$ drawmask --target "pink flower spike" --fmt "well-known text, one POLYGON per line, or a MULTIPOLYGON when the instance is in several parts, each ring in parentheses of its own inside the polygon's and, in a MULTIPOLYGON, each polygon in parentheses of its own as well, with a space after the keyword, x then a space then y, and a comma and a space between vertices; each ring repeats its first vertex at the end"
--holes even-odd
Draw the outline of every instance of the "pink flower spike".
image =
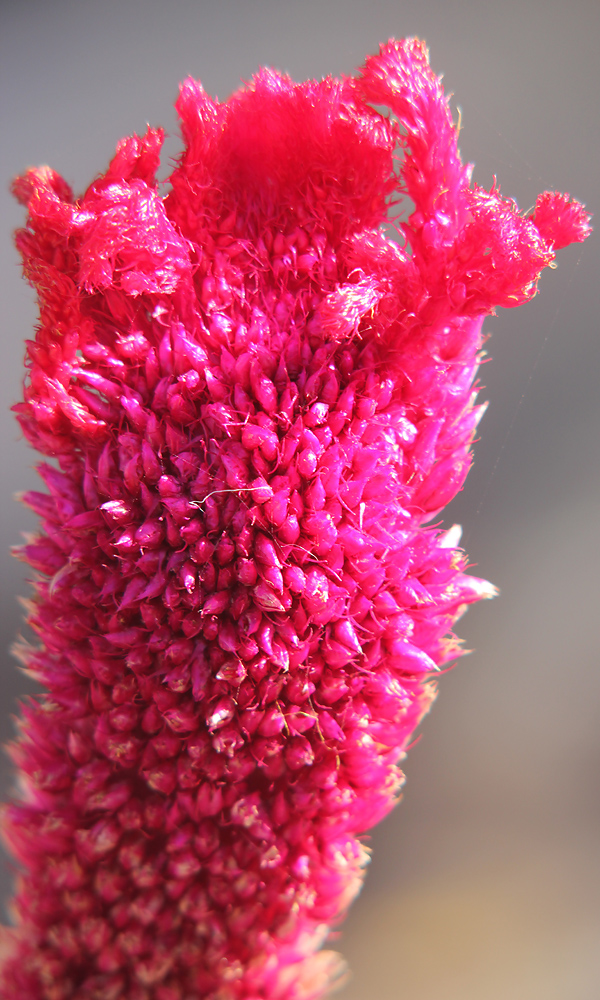
POLYGON ((11 748, 22 791, 4 810, 4 837, 19 866, 12 951, 0 974, 1 997, 15 1000, 318 1000, 343 970, 337 955, 320 947, 360 890, 368 855, 359 838, 395 806, 404 778, 398 765, 436 695, 440 668, 461 654, 451 628, 468 605, 496 593, 490 583, 469 575, 458 529, 430 525, 465 482, 481 408, 474 400, 484 318, 498 307, 526 303, 559 248, 590 234, 588 213, 568 196, 544 192, 530 217, 520 215, 514 202, 470 183, 447 100, 420 41, 387 42, 354 77, 300 83, 265 68, 225 103, 214 102, 194 79, 183 82, 177 104, 185 146, 164 198, 156 181, 162 130, 122 140, 108 169, 79 199, 49 167, 34 169, 15 182, 14 193, 28 209, 27 226, 16 235, 27 277, 39 293, 40 323, 27 351, 24 399, 13 408, 30 444, 55 462, 38 466, 47 491, 23 497, 41 519, 41 531, 17 552, 37 573, 29 618, 40 645, 18 649, 25 666, 46 690, 23 706, 19 734, 11 748), (388 210, 407 196, 415 207, 398 225, 404 244, 387 239, 388 210))

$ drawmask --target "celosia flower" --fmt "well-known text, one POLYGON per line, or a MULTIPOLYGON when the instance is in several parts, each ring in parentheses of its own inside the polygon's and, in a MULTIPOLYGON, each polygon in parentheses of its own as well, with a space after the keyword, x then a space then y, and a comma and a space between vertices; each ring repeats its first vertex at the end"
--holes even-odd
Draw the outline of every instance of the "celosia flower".
POLYGON ((540 271, 554 260, 554 249, 589 234, 588 217, 568 196, 544 193, 527 219, 512 202, 470 183, 446 100, 420 41, 390 42, 354 78, 297 84, 267 69, 223 105, 211 100, 193 79, 183 83, 178 105, 186 147, 163 199, 156 188, 161 130, 121 141, 107 172, 76 201, 66 183, 48 167, 30 171, 14 185, 30 216, 17 238, 28 278, 38 290, 41 316, 18 417, 32 446, 57 461, 38 467, 48 491, 24 497, 41 518, 44 531, 21 552, 38 574, 29 618, 41 645, 20 649, 27 669, 48 691, 25 704, 14 752, 23 793, 5 812, 5 836, 21 867, 15 902, 18 941, 3 974, 6 1000, 285 1000, 307 1000, 323 992, 336 961, 318 948, 360 888, 367 853, 358 837, 393 808, 403 779, 397 764, 435 694, 435 672, 460 651, 450 629, 467 604, 491 594, 490 585, 467 574, 458 536, 430 524, 464 483, 480 407, 473 404, 483 316, 532 298, 540 271), (397 242, 385 236, 389 207, 399 196, 415 203, 397 242))

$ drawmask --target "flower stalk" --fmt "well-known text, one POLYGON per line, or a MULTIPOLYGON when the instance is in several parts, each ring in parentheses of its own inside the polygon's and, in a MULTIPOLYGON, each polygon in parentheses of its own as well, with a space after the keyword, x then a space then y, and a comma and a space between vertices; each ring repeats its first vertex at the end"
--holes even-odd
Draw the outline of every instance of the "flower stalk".
POLYGON ((569 196, 545 192, 528 218, 498 192, 472 185, 446 99, 422 43, 412 39, 383 45, 354 78, 297 84, 267 69, 223 104, 212 100, 195 80, 184 81, 177 104, 185 146, 163 198, 156 182, 162 131, 122 140, 108 169, 76 200, 66 182, 47 167, 31 170, 15 182, 15 194, 28 207, 28 226, 16 235, 28 278, 38 290, 41 323, 28 347, 24 400, 14 408, 28 441, 51 460, 38 466, 47 490, 23 497, 40 518, 43 530, 18 553, 36 572, 29 619, 40 645, 17 648, 25 668, 46 690, 23 705, 18 738, 10 749, 20 775, 20 794, 4 811, 4 836, 19 865, 13 955, 4 965, 1 994, 9 1000, 306 1000, 322 995, 339 970, 338 958, 320 947, 361 887, 367 852, 359 838, 396 804, 404 777, 398 765, 436 693, 436 674, 461 652, 452 626, 468 605, 494 593, 490 584, 468 574, 457 531, 438 528, 440 512, 464 484, 482 406, 474 402, 485 315, 532 299, 540 273, 561 246, 589 235, 589 217, 569 196), (415 206, 388 238, 390 206, 415 206))

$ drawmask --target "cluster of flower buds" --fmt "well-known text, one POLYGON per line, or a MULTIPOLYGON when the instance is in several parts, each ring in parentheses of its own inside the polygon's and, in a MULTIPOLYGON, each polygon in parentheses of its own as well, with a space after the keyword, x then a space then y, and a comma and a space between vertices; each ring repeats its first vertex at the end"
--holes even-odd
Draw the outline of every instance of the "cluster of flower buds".
POLYGON ((473 403, 483 317, 497 306, 526 302, 557 247, 588 235, 587 214, 565 196, 545 193, 527 219, 496 191, 471 186, 446 99, 419 41, 390 42, 353 78, 302 83, 265 69, 226 103, 215 103, 193 79, 182 84, 178 106, 186 146, 163 199, 155 181, 162 135, 157 129, 121 142, 107 171, 78 200, 50 168, 31 169, 14 187, 30 215, 17 239, 27 276, 39 292, 40 324, 29 346, 24 401, 15 407, 28 442, 53 460, 38 467, 47 490, 24 495, 44 527, 20 552, 37 573, 28 618, 41 643, 19 649, 25 668, 46 690, 25 704, 12 754, 20 773, 21 795, 4 810, 4 834, 19 865, 13 952, 3 971, 2 997, 11 1000, 307 1000, 321 995, 337 968, 337 957, 319 948, 360 888, 367 853, 359 837, 393 808, 403 779, 398 763, 434 697, 436 671, 460 652, 450 629, 467 604, 492 594, 490 584, 468 575, 457 532, 429 525, 464 483, 480 407, 473 403), (389 239, 390 203, 415 206, 389 239))

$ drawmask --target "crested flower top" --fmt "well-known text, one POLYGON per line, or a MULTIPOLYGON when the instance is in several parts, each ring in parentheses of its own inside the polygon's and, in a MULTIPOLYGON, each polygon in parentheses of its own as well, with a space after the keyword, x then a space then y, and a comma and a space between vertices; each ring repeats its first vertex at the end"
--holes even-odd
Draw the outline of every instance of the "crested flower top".
POLYGON ((162 198, 156 180, 162 131, 122 140, 108 169, 79 199, 49 167, 31 170, 14 185, 30 215, 16 239, 40 303, 40 324, 28 350, 24 401, 14 407, 28 440, 59 464, 38 467, 49 492, 25 494, 44 528, 20 553, 39 572, 29 618, 41 641, 19 654, 47 692, 26 704, 14 752, 24 794, 5 810, 5 835, 22 868, 15 903, 14 955, 4 969, 3 996, 11 1000, 302 1000, 320 996, 337 969, 335 956, 317 949, 359 889, 366 853, 358 837, 394 806, 403 777, 397 765, 435 694, 435 673, 460 651, 450 628, 468 604, 493 593, 491 585, 468 574, 457 531, 428 526, 464 483, 480 407, 473 400, 483 318, 496 307, 519 305, 534 296, 539 275, 561 246, 588 236, 589 217, 569 196, 545 192, 528 218, 498 192, 474 186, 457 150, 457 129, 422 42, 390 41, 352 78, 298 84, 268 69, 224 103, 215 102, 194 79, 183 82, 178 103, 185 148, 162 198))

